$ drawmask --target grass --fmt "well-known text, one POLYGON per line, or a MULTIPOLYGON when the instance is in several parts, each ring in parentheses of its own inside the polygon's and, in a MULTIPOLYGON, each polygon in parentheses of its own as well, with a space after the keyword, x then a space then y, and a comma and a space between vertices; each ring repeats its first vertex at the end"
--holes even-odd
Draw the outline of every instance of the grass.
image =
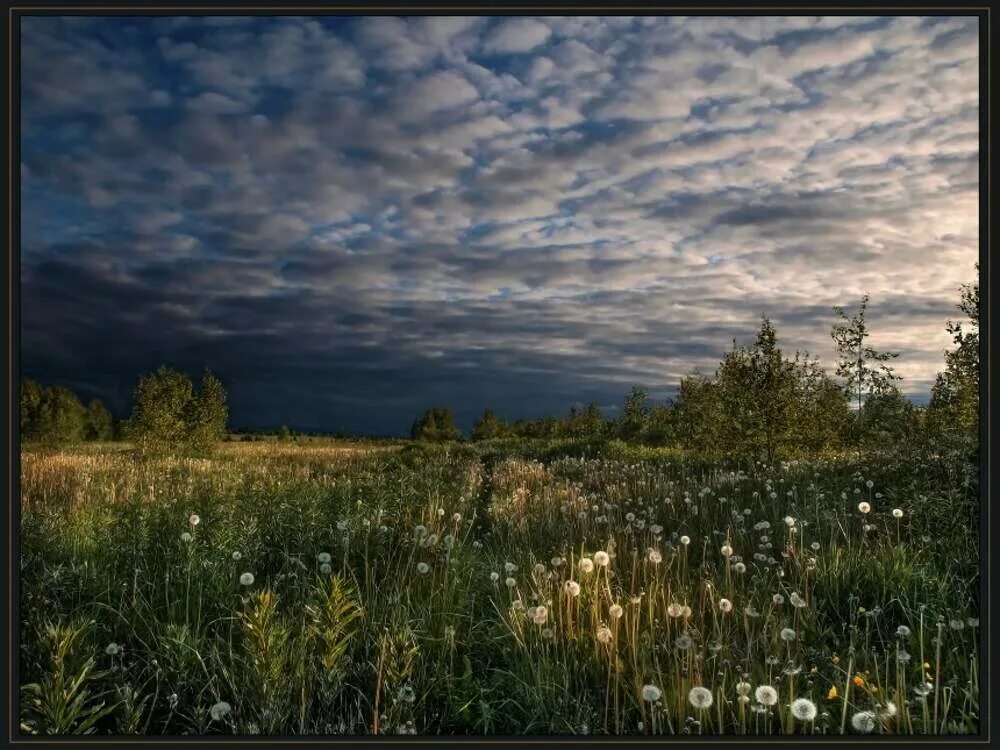
POLYGON ((22 730, 29 733, 204 734, 855 734, 962 734, 979 732, 978 503, 974 469, 953 457, 832 458, 775 465, 703 460, 673 451, 590 444, 512 441, 474 446, 315 442, 224 443, 211 459, 138 459, 123 445, 22 452, 21 597, 22 730))

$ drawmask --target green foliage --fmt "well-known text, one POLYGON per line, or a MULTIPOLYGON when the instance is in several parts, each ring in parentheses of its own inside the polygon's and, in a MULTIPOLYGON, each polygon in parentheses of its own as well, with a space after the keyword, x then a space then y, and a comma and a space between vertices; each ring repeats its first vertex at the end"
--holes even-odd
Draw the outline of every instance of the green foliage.
POLYGON ((88 411, 73 392, 63 387, 44 387, 31 380, 23 380, 21 387, 20 412, 20 426, 22 440, 58 444, 78 442, 84 439, 88 423, 88 411))
POLYGON ((462 434, 455 424, 451 409, 440 407, 434 407, 429 409, 419 418, 415 421, 411 429, 411 436, 417 440, 436 442, 462 440, 462 434))
POLYGON ((617 435, 623 439, 638 439, 646 429, 649 411, 645 389, 634 385, 630 392, 625 399, 623 411, 616 427, 617 435))
POLYGON ((111 414, 101 401, 97 399, 92 399, 87 406, 84 431, 85 439, 95 441, 105 441, 112 440, 114 436, 113 418, 111 414))
POLYGON ((957 446, 963 443, 978 445, 979 429, 980 348, 979 337, 979 321, 980 313, 979 286, 978 281, 962 286, 959 308, 969 322, 948 321, 947 330, 952 336, 955 348, 945 352, 946 370, 937 376, 927 413, 928 431, 940 445, 957 446))
POLYGON ((58 735, 76 735, 91 734, 96 731, 98 722, 114 710, 114 705, 106 707, 103 693, 94 693, 95 688, 107 674, 96 670, 96 662, 93 656, 86 655, 86 636, 90 628, 86 621, 78 620, 68 624, 46 623, 42 642, 48 650, 48 659, 40 681, 23 685, 21 691, 21 728, 29 734, 58 735))
POLYGON ((483 414, 473 426, 472 435, 472 440, 477 441, 488 440, 506 437, 512 434, 510 428, 505 421, 498 418, 492 409, 486 409, 483 414))
POLYGON ((225 392, 220 381, 210 372, 206 371, 199 392, 195 392, 189 376, 166 366, 162 366, 155 372, 141 376, 133 395, 133 409, 125 432, 143 454, 151 454, 178 451, 205 452, 225 435, 228 416, 225 392))

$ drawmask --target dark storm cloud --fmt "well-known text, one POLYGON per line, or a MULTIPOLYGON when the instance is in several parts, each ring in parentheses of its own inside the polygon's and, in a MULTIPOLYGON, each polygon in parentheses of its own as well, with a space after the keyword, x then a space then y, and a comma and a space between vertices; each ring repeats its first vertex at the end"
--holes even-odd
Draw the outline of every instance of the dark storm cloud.
POLYGON ((978 241, 978 28, 966 18, 388 18, 103 19, 25 18, 22 41, 22 351, 25 374, 105 398, 121 414, 137 374, 167 361, 197 374, 208 365, 229 385, 234 425, 400 432, 428 404, 451 404, 466 425, 488 404, 510 418, 563 412, 575 401, 615 405, 633 383, 664 399, 686 372, 710 372, 733 338, 748 341, 763 313, 775 319, 785 348, 810 350, 831 364, 832 305, 851 305, 869 291, 875 345, 902 351, 898 364, 907 393, 926 394, 949 340, 944 328, 962 283, 971 279, 978 241))

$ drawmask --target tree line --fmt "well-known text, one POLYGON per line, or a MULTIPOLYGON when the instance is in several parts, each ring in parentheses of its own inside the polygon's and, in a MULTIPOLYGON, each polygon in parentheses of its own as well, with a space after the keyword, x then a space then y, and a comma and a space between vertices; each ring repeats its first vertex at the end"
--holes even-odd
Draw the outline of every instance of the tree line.
MULTIPOLYGON (((968 320, 946 324, 955 346, 944 354, 946 369, 938 375, 927 407, 918 407, 906 398, 898 387, 899 378, 891 364, 898 354, 874 349, 866 316, 869 300, 866 294, 853 316, 835 307, 838 320, 830 332, 839 354, 834 377, 825 372, 817 359, 802 351, 789 355, 780 348, 774 323, 764 316, 753 343, 746 347, 735 343, 723 357, 713 375, 692 374, 681 380, 676 398, 651 405, 643 388, 634 387, 625 399, 619 417, 606 419, 597 403, 572 408, 565 418, 550 417, 509 423, 487 408, 474 425, 470 436, 473 441, 513 438, 617 439, 712 453, 752 456, 767 460, 845 450, 868 451, 911 441, 919 437, 941 449, 952 447, 962 449, 978 444, 979 414, 979 290, 977 282, 962 287, 959 308, 968 320)), ((435 406, 414 422, 411 432, 413 439, 432 441, 463 439, 450 409, 435 406)))
POLYGON ((55 445, 89 440, 96 441, 119 439, 131 441, 141 453, 185 452, 197 454, 206 452, 227 434, 228 412, 226 392, 220 380, 207 369, 197 390, 187 374, 163 365, 154 372, 141 375, 133 391, 131 414, 117 423, 100 400, 94 398, 85 408, 75 393, 65 387, 41 385, 30 379, 22 381, 20 399, 20 433, 23 441, 55 445))

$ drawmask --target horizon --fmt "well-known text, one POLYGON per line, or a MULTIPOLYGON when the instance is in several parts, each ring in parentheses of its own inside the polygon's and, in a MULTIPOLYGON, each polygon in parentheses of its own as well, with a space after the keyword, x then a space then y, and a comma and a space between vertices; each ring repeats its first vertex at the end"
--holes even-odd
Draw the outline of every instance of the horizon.
POLYGON ((944 324, 958 318, 959 287, 975 280, 979 248, 979 31, 976 17, 791 17, 714 18, 328 17, 85 18, 29 17, 21 19, 21 234, 22 376, 101 399, 117 417, 125 416, 136 377, 165 363, 194 375, 210 367, 228 388, 232 427, 397 436, 431 405, 449 406, 465 433, 486 407, 508 420, 565 415, 574 404, 598 403, 609 418, 634 384, 663 403, 694 370, 710 374, 733 341, 751 341, 762 313, 774 320, 783 351, 808 350, 832 374, 834 305, 853 310, 867 292, 873 346, 901 353, 895 365, 906 397, 923 405, 951 340, 944 324))

